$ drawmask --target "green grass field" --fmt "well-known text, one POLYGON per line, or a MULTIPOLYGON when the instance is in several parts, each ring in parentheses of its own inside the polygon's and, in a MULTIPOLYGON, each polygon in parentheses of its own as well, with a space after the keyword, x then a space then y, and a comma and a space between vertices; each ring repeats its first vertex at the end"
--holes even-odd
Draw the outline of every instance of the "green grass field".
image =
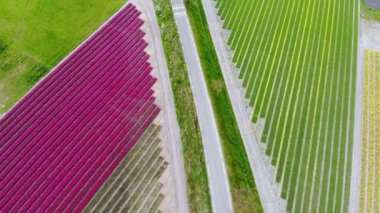
POLYGON ((275 179, 281 186, 281 196, 287 199, 287 211, 302 212, 347 212, 349 198, 353 133, 357 50, 359 0, 323 0, 319 1, 307 0, 262 1, 256 0, 249 1, 239 0, 216 0, 218 13, 224 21, 223 27, 231 31, 228 43, 233 51, 232 60, 240 70, 240 77, 246 90, 246 96, 252 108, 251 119, 256 124, 260 118, 265 119, 265 125, 261 139, 267 146, 266 152, 271 158, 276 170, 275 179))
POLYGON ((201 1, 199 0, 186 0, 186 7, 192 27, 197 47, 211 100, 223 148, 230 185, 234 210, 236 212, 261 212, 263 211, 248 158, 240 133, 233 110, 216 53, 209 30, 208 25, 201 1))
POLYGON ((0 69, 0 113, 6 111, 28 91, 32 86, 64 57, 102 24, 109 17, 121 7, 125 1, 121 0, 108 1, 106 0, 94 0, 90 1, 82 0, 58 0, 54 1, 40 0, 0 0, 0 47, 0 69))

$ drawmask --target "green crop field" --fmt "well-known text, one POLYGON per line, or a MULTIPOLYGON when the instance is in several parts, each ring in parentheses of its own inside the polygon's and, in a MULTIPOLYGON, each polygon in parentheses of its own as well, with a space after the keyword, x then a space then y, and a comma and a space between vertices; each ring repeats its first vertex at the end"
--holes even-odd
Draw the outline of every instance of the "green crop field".
POLYGON ((380 83, 380 52, 376 52, 372 50, 366 50, 364 57, 363 100, 363 118, 362 143, 361 188, 360 212, 379 212, 380 210, 380 153, 380 141, 379 137, 380 125, 380 83))
POLYGON ((120 8, 125 1, 121 0, 110 1, 104 0, 57 0, 53 1, 39 0, 0 0, 0 112, 4 112, 8 109, 21 97, 45 74, 65 56, 101 25, 104 21, 120 8))
POLYGON ((282 1, 236 0, 216 0, 218 13, 224 21, 223 27, 231 31, 228 42, 233 52, 231 59, 240 70, 239 76, 246 91, 246 96, 252 108, 251 118, 252 122, 265 121, 261 141, 266 144, 266 153, 271 157, 272 163, 276 167, 275 179, 281 186, 281 197, 286 198, 288 211, 299 212, 347 212, 350 189, 351 159, 353 135, 357 49, 359 1, 351 0, 286 0, 282 1))

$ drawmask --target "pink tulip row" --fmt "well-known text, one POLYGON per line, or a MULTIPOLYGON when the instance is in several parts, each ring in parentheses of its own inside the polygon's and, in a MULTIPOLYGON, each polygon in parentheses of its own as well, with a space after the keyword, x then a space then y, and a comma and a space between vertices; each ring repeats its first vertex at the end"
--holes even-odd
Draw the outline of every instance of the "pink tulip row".
POLYGON ((149 57, 144 51, 147 45, 143 39, 144 33, 139 29, 144 22, 139 18, 140 12, 130 3, 124 8, 57 67, 0 120, 0 211, 77 212, 81 211, 153 121, 159 112, 159 108, 155 106, 152 87, 156 80, 151 74, 152 69, 148 61, 149 57))

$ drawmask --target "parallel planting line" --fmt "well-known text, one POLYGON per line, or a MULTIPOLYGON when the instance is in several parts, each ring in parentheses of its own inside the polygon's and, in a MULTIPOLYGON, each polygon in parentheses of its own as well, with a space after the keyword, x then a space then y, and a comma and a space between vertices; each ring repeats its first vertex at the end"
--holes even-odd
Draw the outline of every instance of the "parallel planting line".
MULTIPOLYGON (((287 162, 288 158, 288 154, 290 150, 290 144, 292 144, 288 141, 288 138, 285 139, 285 129, 282 130, 283 133, 281 139, 281 143, 287 142, 287 147, 285 152, 279 152, 283 155, 285 155, 285 159, 281 158, 281 155, 279 161, 282 165, 280 166, 278 164, 276 165, 280 167, 276 172, 276 177, 278 181, 282 184, 283 184, 284 174, 282 167, 286 166, 287 165, 283 165, 287 162)), ((301 82, 300 86, 296 87, 297 90, 295 98, 296 98, 295 102, 295 106, 298 106, 298 102, 300 89, 304 83, 303 76, 305 72, 304 70, 301 70, 301 75, 299 79, 301 82)), ((293 118, 288 121, 288 116, 291 112, 290 111, 290 105, 288 105, 286 112, 286 119, 285 123, 291 121, 291 125, 290 133, 292 130, 293 126, 293 122, 295 118, 296 110, 294 109, 291 117, 293 118)), ((307 21, 304 26, 303 32, 301 38, 301 44, 304 45, 303 41, 305 37, 306 27, 308 26, 310 31, 310 29, 313 25, 311 23, 307 24, 307 21)), ((296 65, 296 69, 298 70, 299 65, 301 57, 301 55, 305 55, 300 52, 298 54, 296 65)), ((294 98, 293 93, 294 85, 297 83, 293 81, 290 98, 294 98)), ((305 49, 308 49, 310 36, 307 36, 305 49)), ((314 0, 313 6, 313 10, 311 16, 312 17, 310 20, 313 20, 314 10, 316 2, 314 0)), ((308 18, 309 16, 309 10, 307 10, 306 16, 305 20, 309 20, 308 18)), ((300 64, 303 66, 304 64, 305 63, 300 64)), ((301 49, 303 49, 302 47, 301 45, 301 49)), ((309 1, 308 4, 310 3, 309 1)))
MULTIPOLYGON (((354 108, 355 96, 356 84, 353 82, 356 82, 356 74, 354 71, 357 66, 357 60, 351 60, 350 67, 349 87, 348 110, 348 116, 349 120, 346 129, 346 142, 344 162, 345 162, 344 167, 344 172, 342 176, 344 178, 343 185, 343 193, 344 197, 343 198, 340 205, 343 211, 348 211, 348 204, 350 192, 349 193, 350 186, 351 168, 351 164, 353 140, 354 117, 355 107, 354 108)), ((351 51, 347 53, 351 53, 351 59, 356 58, 357 54, 357 49, 358 45, 357 44, 358 30, 354 30, 349 34, 352 36, 351 43, 351 51)), ((359 1, 349 1, 353 7, 351 11, 353 11, 352 21, 354 29, 358 29, 358 21, 359 16, 358 11, 359 1)), ((334 210, 336 209, 334 204, 334 210)))
MULTIPOLYGON (((323 177, 325 177, 326 173, 324 173, 324 164, 326 153, 329 150, 326 150, 327 142, 323 140, 321 134, 325 131, 327 135, 328 130, 329 132, 328 126, 330 122, 331 117, 329 116, 331 100, 332 97, 331 92, 331 83, 332 85, 331 76, 335 72, 326 72, 324 75, 322 97, 327 97, 322 100, 321 113, 322 118, 319 121, 318 127, 315 128, 319 131, 317 133, 317 137, 319 141, 317 145, 317 149, 316 153, 318 154, 314 163, 311 179, 311 181, 305 186, 304 190, 310 190, 309 185, 310 183, 311 187, 311 193, 307 192, 306 197, 306 202, 302 205, 302 209, 306 208, 307 210, 311 208, 312 200, 311 201, 315 189, 315 185, 323 185, 317 190, 322 190, 324 183, 323 177), (323 125, 322 124, 325 119, 327 124, 323 125), (322 147, 322 151, 318 151, 321 145, 322 147), (329 102, 326 107, 326 101, 329 102), (328 88, 328 81, 330 86, 328 88), (330 92, 328 91, 330 87, 330 92), (327 111, 325 108, 327 107, 327 111), (325 94, 328 93, 328 95, 325 94), (319 159, 322 158, 322 160, 319 159)), ((336 23, 336 20, 334 20, 334 15, 335 11, 333 9, 331 19, 331 27, 329 31, 332 35, 329 36, 329 47, 326 60, 326 67, 321 66, 321 74, 323 69, 327 70, 332 61, 331 54, 334 50, 334 56, 336 52, 336 47, 331 50, 333 39, 333 35, 337 36, 338 32, 335 32, 334 23, 336 23)), ((336 1, 334 1, 332 8, 335 8, 336 4, 336 1)), ((327 176, 328 181, 331 177, 327 176)), ((319 206, 316 207, 319 208, 319 206)))
MULTIPOLYGON (((259 108, 258 115, 261 115, 268 111, 268 109, 265 110, 265 112, 262 112, 263 107, 265 106, 265 101, 267 97, 272 100, 273 91, 274 91, 275 84, 271 84, 271 82, 269 79, 265 85, 265 88, 263 97, 263 101, 259 104, 259 108), (268 96, 267 93, 269 85, 272 85, 270 89, 269 88, 270 93, 268 96)), ((278 51, 280 48, 278 48, 280 41, 281 43, 280 39, 277 39, 277 42, 271 42, 271 46, 269 50, 269 54, 273 51, 273 47, 275 47, 275 49, 274 58, 276 58, 278 51)), ((282 38, 282 35, 286 26, 286 22, 279 22, 279 21, 276 23, 281 23, 281 26, 279 38, 282 38)), ((285 21, 288 16, 289 8, 290 8, 290 4, 286 4, 285 15, 285 21)), ((267 69, 270 61, 271 57, 267 57, 266 60, 265 64, 264 69, 267 69)), ((275 63, 272 63, 270 69, 269 67, 270 72, 269 74, 271 77, 274 69, 274 67, 275 63)), ((276 72, 273 81, 277 81, 278 72, 276 72)), ((282 14, 284 10, 281 10, 279 18, 282 14)), ((251 104, 255 103, 256 102, 251 102, 251 104)), ((277 33, 277 30, 273 31, 277 33)), ((284 49, 282 48, 281 48, 282 51, 284 49)), ((282 52, 279 54, 282 55, 282 52)), ((264 138, 264 142, 266 141, 264 138)), ((268 105, 266 105, 266 106, 270 106, 268 105)), ((253 113, 255 112, 254 110, 253 113)))
MULTIPOLYGON (((268 44, 264 42, 264 36, 262 37, 261 38, 259 42, 253 42, 256 41, 252 35, 251 38, 247 47, 248 47, 245 51, 245 55, 242 61, 246 61, 244 59, 248 53, 252 50, 260 52, 265 50, 261 48, 267 48, 268 44), (259 45, 258 49, 256 48, 257 44, 259 44, 259 45), (255 44, 252 48, 251 44, 255 44)), ((247 83, 248 87, 255 88, 258 78, 256 75, 253 75, 257 77, 249 77, 249 80, 245 80, 247 83), (253 79, 254 81, 252 85, 252 83, 253 79)), ((268 26, 270 26, 270 31, 269 33, 271 33, 273 29, 277 29, 273 26, 275 19, 271 22, 267 22, 265 26, 264 30, 260 30, 260 32, 265 33, 269 32, 268 31, 268 26)), ((256 67, 256 65, 257 65, 261 66, 262 62, 265 59, 262 56, 260 60, 252 60, 253 53, 252 55, 251 53, 249 60, 252 64, 253 61, 253 63, 252 67, 256 67), (261 62, 257 63, 255 63, 259 61, 261 62)), ((280 5, 280 3, 278 3, 275 8, 274 5, 269 6, 272 8, 268 16, 271 17, 272 12, 276 10, 280 5)), ((249 98, 251 101, 253 98, 253 92, 246 93, 246 98, 249 98)), ((263 82, 263 76, 260 80, 260 86, 263 82)), ((279 13, 275 13, 276 16, 279 13)), ((249 88, 248 91, 250 90, 249 88)))
MULTIPOLYGON (((340 143, 330 143, 330 153, 326 149, 328 142, 328 138, 334 138, 335 132, 335 128, 329 129, 330 123, 335 127, 336 121, 337 123, 336 116, 336 111, 337 105, 333 106, 334 109, 331 109, 331 102, 333 89, 332 87, 334 86, 333 82, 337 82, 337 87, 338 89, 341 80, 339 77, 341 72, 335 72, 337 73, 328 78, 334 79, 330 83, 330 90, 328 108, 328 121, 326 118, 326 122, 327 127, 325 131, 325 135, 323 140, 324 142, 324 150, 326 150, 323 154, 322 165, 322 180, 319 179, 320 182, 325 185, 327 181, 327 189, 331 191, 333 187, 330 188, 331 180, 332 179, 331 174, 333 168, 336 161, 333 161, 335 145, 340 143), (327 168, 328 168, 327 172, 324 171, 326 167, 325 162, 328 161, 329 163, 327 168), (333 110, 333 116, 330 116, 330 110, 333 110), (327 136, 332 133, 331 137, 327 136), (328 157, 326 161, 326 159, 326 153, 328 157), (334 81, 335 77, 338 79, 334 81), (335 75, 338 74, 338 76, 335 75)), ((320 210, 320 203, 322 199, 322 192, 326 193, 324 189, 326 188, 324 187, 317 189, 317 192, 314 192, 314 187, 312 196, 318 196, 317 198, 318 202, 314 209, 320 210)), ((339 22, 337 19, 338 24, 336 25, 341 27, 341 30, 344 30, 343 26, 339 22)), ((336 48, 337 42, 335 42, 334 51, 334 56, 338 48, 336 48)), ((338 95, 338 90, 336 89, 337 92, 334 97, 335 97, 337 101, 338 95)), ((339 48, 339 55, 341 56, 341 48, 339 48)), ((342 42, 336 38, 335 38, 334 41, 342 42)), ((327 201, 329 198, 330 194, 327 194, 327 201)), ((317 171, 315 176, 320 176, 317 171)), ((312 210, 311 206, 309 206, 309 210, 312 210)), ((339 18, 340 11, 339 9, 338 14, 339 18)), ((334 35, 338 36, 338 32, 334 35)), ((338 63, 339 68, 341 63, 338 63)), ((335 62, 330 62, 335 64, 335 62)))
MULTIPOLYGON (((288 40, 285 39, 282 50, 287 49, 285 56, 284 58, 282 52, 280 55, 280 62, 276 69, 276 73, 281 73, 281 78, 280 76, 279 82, 274 82, 278 88, 275 92, 276 95, 273 100, 274 104, 270 104, 267 106, 273 106, 268 109, 268 114, 270 117, 270 122, 268 125, 268 148, 272 157, 272 164, 276 164, 277 160, 275 156, 277 152, 275 151, 280 148, 274 137, 276 131, 272 129, 277 127, 276 123, 280 122, 276 119, 280 116, 276 113, 283 108, 279 105, 280 104, 284 94, 280 93, 284 90, 282 88, 284 84, 284 78, 288 78, 286 76, 290 75, 290 71, 285 68, 287 63, 293 58, 288 56, 291 54, 291 50, 292 48, 291 44, 294 45, 295 37, 294 39, 295 28, 299 26, 297 24, 293 24, 292 28, 288 26, 286 29, 285 38, 288 38, 288 40), (288 36, 289 31, 290 35, 288 36)), ((292 9, 291 14, 296 14, 295 16, 291 16, 290 22, 294 22, 299 21, 299 16, 297 20, 298 13, 293 12, 294 6, 294 1, 292 9)), ((299 0, 295 11, 299 11, 301 4, 299 0)), ((253 121, 255 121, 255 117, 253 117, 253 121)), ((298 28, 296 33, 298 35, 298 28)), ((267 153, 268 155, 268 150, 267 153)))
MULTIPOLYGON (((312 163, 312 160, 316 158, 315 157, 314 154, 318 154, 319 142, 315 141, 309 147, 309 148, 307 160, 306 165, 307 163, 306 172, 303 174, 301 174, 300 179, 302 176, 303 183, 302 192, 302 196, 297 196, 295 202, 295 206, 294 211, 300 211, 302 212, 304 204, 305 191, 308 183, 308 179, 309 175, 311 172, 309 170, 312 163), (314 151, 315 145, 317 146, 315 153, 314 151), (298 200, 301 199, 300 201, 298 200)), ((312 141, 315 128, 316 119, 320 119, 317 115, 318 107, 318 103, 322 94, 320 97, 320 87, 322 82, 321 81, 323 71, 322 68, 319 71, 317 68, 316 72, 319 73, 317 82, 316 95, 316 103, 312 105, 314 105, 314 110, 312 120, 311 133, 307 135, 303 139, 303 144, 307 141, 312 141), (310 138, 306 137, 310 135, 310 138)), ((323 29, 324 31, 323 42, 326 42, 326 39, 328 31, 325 29, 329 27, 329 24, 330 10, 331 1, 328 1, 327 14, 327 18, 326 25, 323 29)), ((322 56, 321 61, 323 64, 325 54, 326 46, 327 45, 323 45, 321 56, 322 56)), ((299 194, 298 190, 296 194, 299 194)), ((322 67, 322 65, 318 66, 322 67)))
MULTIPOLYGON (((342 139, 343 126, 344 118, 344 110, 340 110, 342 111, 339 114, 340 130, 339 128, 338 146, 337 157, 337 161, 340 162, 342 155, 341 157, 342 141, 345 139, 342 139)), ((337 192, 339 183, 339 172, 342 171, 338 169, 343 168, 341 164, 338 162, 336 171, 337 170, 336 174, 334 178, 335 180, 335 185, 334 189, 331 188, 329 189, 330 191, 327 196, 330 197, 330 193, 332 193, 332 194, 335 199, 337 197, 336 193, 340 192, 337 192), (330 190, 335 190, 333 192, 330 190)), ((343 97, 340 101, 344 103, 346 88, 346 84, 344 83, 342 84, 343 88, 342 90, 343 96, 343 97)), ((343 79, 338 79, 339 82, 344 81, 342 82, 346 82, 346 77, 347 75, 345 71, 343 74, 343 79)), ((343 41, 344 41, 343 45, 349 45, 350 38, 344 38, 343 41)), ((349 11, 350 5, 351 4, 345 3, 344 5, 346 9, 343 10, 345 11, 349 11)), ((335 211, 336 206, 338 202, 334 199, 333 207, 333 211, 335 211)), ((348 26, 344 26, 344 24, 341 25, 344 27, 346 27, 347 31, 346 32, 347 34, 350 33, 348 26)), ((346 65, 345 63, 344 68, 344 69, 348 69, 347 63, 346 65)), ((327 209, 327 205, 326 204, 325 209, 327 209)), ((324 195, 320 195, 321 198, 324 195)))
MULTIPOLYGON (((276 126, 276 129, 274 133, 274 139, 275 141, 279 141, 279 149, 278 153, 282 153, 284 142, 283 140, 278 140, 277 137, 279 137, 278 133, 280 126, 280 122, 285 115, 285 124, 288 118, 290 105, 289 103, 286 110, 286 113, 282 113, 285 108, 286 107, 281 107, 281 109, 279 113, 281 117, 277 119, 279 120, 276 126)), ((289 71, 286 82, 284 90, 285 92, 284 97, 280 105, 283 106, 285 101, 288 99, 286 99, 288 92, 288 87, 290 83, 292 87, 289 99, 290 98, 291 100, 292 96, 292 95, 294 83, 297 79, 298 74, 299 70, 297 68, 294 76, 291 77, 290 71, 289 71)), ((304 27, 302 31, 302 35, 301 39, 299 39, 300 31, 302 25, 298 28, 295 40, 296 41, 302 40, 300 44, 303 45, 304 35, 306 27, 306 23, 303 24, 304 27)), ((277 168, 275 177, 282 168, 279 165, 280 160, 278 159, 280 155, 281 154, 278 154, 274 156, 276 156, 276 160, 275 164, 277 168)), ((301 11, 302 11, 299 18, 305 21, 308 20, 302 16, 304 11, 307 11, 303 8, 307 5, 306 2, 308 1, 304 1, 302 7, 301 11)), ((293 68, 293 63, 295 62, 294 58, 297 51, 292 51, 290 66, 289 70, 293 68)), ((284 133, 282 130, 282 137, 286 135, 284 133)), ((297 48, 297 44, 293 46, 295 47, 293 48, 297 48)), ((298 63, 299 58, 298 56, 297 63, 298 63)), ((301 47, 302 50, 302 46, 301 47)))
MULTIPOLYGON (((288 157, 293 155, 290 166, 290 168, 286 168, 282 175, 282 178, 285 179, 285 183, 282 182, 284 187, 282 197, 288 197, 289 195, 290 189, 289 189, 291 177, 293 177, 295 168, 297 168, 295 160, 300 158, 296 155, 295 156, 296 151, 290 151, 297 148, 300 140, 292 137, 297 137, 301 127, 301 122, 300 115, 296 114, 303 114, 304 107, 306 98, 306 92, 304 92, 310 83, 311 79, 309 78, 314 74, 307 71, 306 76, 306 80, 301 78, 302 80, 303 86, 299 87, 297 93, 297 99, 300 95, 300 92, 302 92, 302 103, 296 105, 296 107, 293 111, 293 116, 292 123, 290 128, 290 132, 292 132, 293 128, 297 128, 296 133, 289 136, 289 141, 296 141, 291 149, 289 145, 286 153, 285 164, 287 161, 288 157), (284 175, 288 172, 290 172, 289 176, 284 175), (296 126, 294 127, 294 123, 296 126)), ((305 62, 307 58, 310 59, 313 55, 310 50, 304 59, 303 57, 302 68, 307 68, 303 71, 306 72, 306 70, 310 70, 311 62, 305 67, 306 63, 305 62)), ((316 36, 315 32, 312 36, 313 38, 311 48, 315 43, 316 36)), ((306 42, 307 44, 306 49, 309 49, 309 40, 310 36, 309 35, 306 42)), ((315 26, 314 31, 318 29, 316 24, 310 24, 310 26, 315 26)), ((314 11, 312 15, 312 21, 314 16, 314 11)), ((317 3, 321 5, 321 0, 317 3)), ((317 22, 319 17, 317 15, 317 20, 314 21, 317 22)), ((315 9, 315 1, 313 7, 315 9)))

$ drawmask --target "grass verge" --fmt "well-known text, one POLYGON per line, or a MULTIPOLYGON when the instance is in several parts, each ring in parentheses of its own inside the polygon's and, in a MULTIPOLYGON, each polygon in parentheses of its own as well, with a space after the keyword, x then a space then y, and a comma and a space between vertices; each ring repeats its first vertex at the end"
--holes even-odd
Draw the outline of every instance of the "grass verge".
POLYGON ((202 65, 217 122, 218 127, 222 142, 232 194, 234 210, 237 212, 261 212, 263 211, 255 184, 252 172, 241 136, 239 130, 223 77, 222 73, 215 50, 209 30, 206 18, 201 1, 202 0, 186 0, 185 2, 187 11, 190 19, 202 65))
POLYGON ((174 96, 177 118, 180 128, 183 154, 185 163, 185 169, 187 180, 187 190, 189 207, 191 212, 211 212, 211 204, 207 173, 203 148, 200 130, 193 97, 179 37, 172 11, 170 0, 154 0, 156 13, 161 30, 161 36, 169 71, 170 78, 174 96))

